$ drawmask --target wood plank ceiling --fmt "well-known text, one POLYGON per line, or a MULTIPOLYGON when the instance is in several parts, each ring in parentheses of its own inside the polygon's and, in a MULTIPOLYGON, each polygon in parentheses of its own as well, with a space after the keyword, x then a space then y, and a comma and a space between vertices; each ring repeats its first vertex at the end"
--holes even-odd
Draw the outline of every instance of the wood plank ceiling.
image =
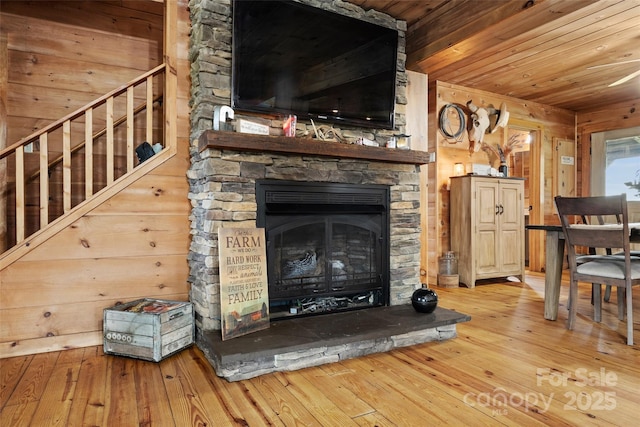
POLYGON ((368 10, 375 9, 407 22, 406 46, 407 54, 407 69, 428 74, 430 80, 438 80, 580 112, 601 109, 613 104, 640 100, 640 0, 382 0, 348 0, 368 10), (609 85, 631 74, 636 75, 624 83, 610 87, 609 85))

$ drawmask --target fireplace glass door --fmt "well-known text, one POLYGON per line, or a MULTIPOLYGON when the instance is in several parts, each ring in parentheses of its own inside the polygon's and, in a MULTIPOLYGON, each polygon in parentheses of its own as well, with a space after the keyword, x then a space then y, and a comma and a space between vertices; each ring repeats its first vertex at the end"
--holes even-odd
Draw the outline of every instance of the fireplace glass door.
POLYGON ((360 203, 345 203, 341 195, 342 202, 337 204, 329 199, 330 203, 313 203, 297 203, 287 207, 282 204, 275 206, 266 206, 266 214, 257 222, 266 228, 270 311, 272 318, 299 316, 386 305, 388 298, 388 228, 386 211, 378 205, 364 205, 360 203))

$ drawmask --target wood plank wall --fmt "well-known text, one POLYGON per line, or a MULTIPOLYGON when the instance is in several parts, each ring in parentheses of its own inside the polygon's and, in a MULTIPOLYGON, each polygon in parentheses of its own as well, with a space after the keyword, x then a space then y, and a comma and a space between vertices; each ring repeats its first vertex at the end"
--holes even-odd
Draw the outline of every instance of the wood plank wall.
POLYGON ((186 175, 189 165, 189 83, 188 36, 190 26, 186 0, 167 2, 172 18, 163 31, 164 4, 151 1, 139 2, 64 1, 60 2, 3 2, 0 18, 3 33, 8 32, 12 66, 18 67, 9 74, 15 76, 9 86, 9 142, 61 116, 162 62, 163 58, 177 74, 177 139, 166 142, 176 154, 131 185, 79 219, 71 225, 0 271, 0 357, 5 357, 102 344, 102 310, 118 302, 147 297, 188 300, 188 254, 190 242, 188 187, 186 175), (164 30, 177 32, 166 52, 162 52, 164 30), (49 78, 47 70, 54 70, 56 78, 49 78), (20 51, 17 46, 29 46, 30 51, 20 51))
POLYGON ((19 2, 3 2, 1 13, 2 19, 2 32, 9 34, 9 58, 8 117, 9 123, 8 140, 12 143, 49 123, 82 106, 101 95, 127 82, 162 62, 163 4, 154 2, 130 2, 133 8, 117 4, 121 2, 59 1, 19 2))
MULTIPOLYGON (((406 112, 407 134, 411 135, 410 142, 410 146, 412 150, 429 151, 428 144, 428 101, 427 97, 428 89, 428 75, 411 71, 407 71, 408 82, 407 83, 407 101, 406 112)), ((428 218, 426 214, 428 203, 428 176, 429 164, 420 166, 420 179, 421 231, 421 237, 420 278, 422 283, 428 283, 428 218)))
MULTIPOLYGON (((490 157, 483 151, 470 153, 466 131, 459 142, 447 140, 439 130, 439 113, 446 104, 455 104, 461 106, 469 117, 466 102, 472 99, 475 105, 484 106, 492 105, 499 108, 502 102, 506 103, 510 116, 509 123, 523 125, 540 130, 541 134, 543 162, 542 169, 544 173, 542 195, 544 202, 544 217, 553 217, 552 173, 553 156, 552 143, 554 138, 575 140, 575 113, 540 104, 443 82, 429 82, 429 151, 436 151, 436 164, 429 167, 429 199, 427 209, 429 227, 427 232, 429 260, 429 284, 437 284, 438 258, 450 248, 449 223, 449 192, 447 185, 455 163, 460 162, 466 165, 470 163, 490 164, 497 169, 498 159, 490 157)), ((506 140, 505 132, 499 130, 495 134, 485 135, 485 143, 503 145, 506 140)))

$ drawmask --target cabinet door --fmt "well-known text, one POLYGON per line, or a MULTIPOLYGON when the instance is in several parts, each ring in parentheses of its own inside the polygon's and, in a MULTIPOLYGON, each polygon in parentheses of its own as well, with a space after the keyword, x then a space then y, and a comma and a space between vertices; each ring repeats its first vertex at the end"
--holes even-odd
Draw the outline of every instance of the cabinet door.
POLYGON ((497 216, 499 195, 497 181, 492 180, 486 181, 479 180, 475 183, 474 190, 474 201, 475 215, 476 219, 475 224, 476 230, 474 230, 476 238, 474 250, 476 263, 475 268, 478 275, 494 273, 499 271, 498 247, 496 246, 499 237, 498 214, 497 216))
POLYGON ((499 202, 500 206, 499 223, 499 258, 501 265, 501 269, 503 273, 521 274, 524 246, 523 237, 523 223, 524 211, 522 195, 522 183, 518 183, 500 182, 500 197, 499 202))

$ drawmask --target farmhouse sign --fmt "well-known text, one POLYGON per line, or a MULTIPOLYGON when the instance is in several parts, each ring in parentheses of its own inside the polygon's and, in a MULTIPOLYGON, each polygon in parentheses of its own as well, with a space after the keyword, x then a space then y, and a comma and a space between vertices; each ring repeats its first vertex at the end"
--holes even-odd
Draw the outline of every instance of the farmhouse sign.
POLYGON ((268 297, 268 287, 266 263, 265 233, 263 228, 220 228, 218 233, 219 241, 219 254, 222 340, 236 337, 267 328, 269 327, 268 297))

